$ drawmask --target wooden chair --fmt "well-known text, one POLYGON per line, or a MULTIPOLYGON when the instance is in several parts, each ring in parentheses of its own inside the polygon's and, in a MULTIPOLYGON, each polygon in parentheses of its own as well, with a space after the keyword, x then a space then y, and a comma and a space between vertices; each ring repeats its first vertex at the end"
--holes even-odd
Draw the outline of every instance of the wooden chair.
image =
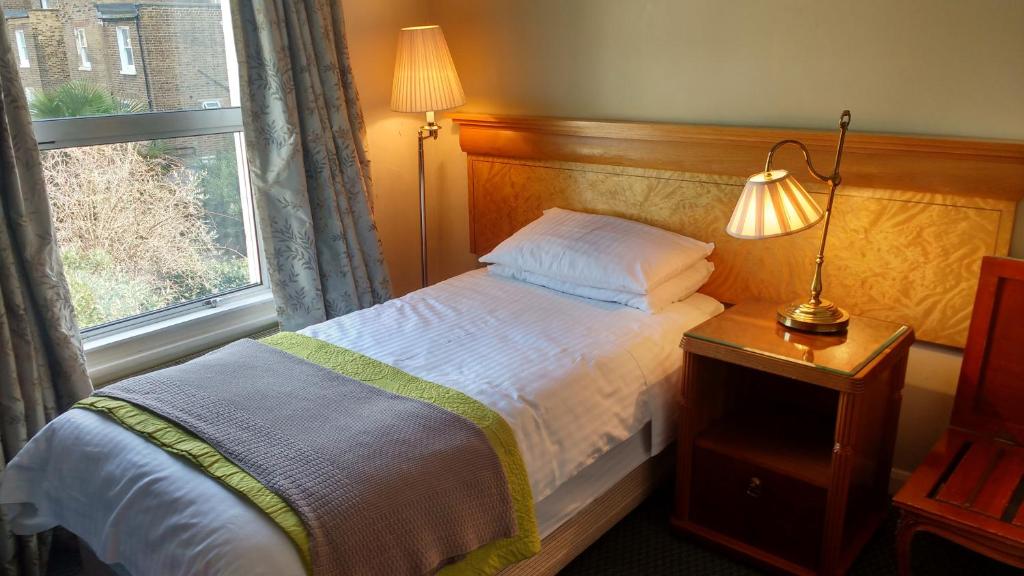
POLYGON ((1024 260, 986 257, 983 264, 960 375, 950 427, 896 496, 893 503, 902 511, 896 540, 900 574, 910 574, 910 544, 918 531, 927 531, 1010 565, 1024 569, 1024 404, 1024 260))

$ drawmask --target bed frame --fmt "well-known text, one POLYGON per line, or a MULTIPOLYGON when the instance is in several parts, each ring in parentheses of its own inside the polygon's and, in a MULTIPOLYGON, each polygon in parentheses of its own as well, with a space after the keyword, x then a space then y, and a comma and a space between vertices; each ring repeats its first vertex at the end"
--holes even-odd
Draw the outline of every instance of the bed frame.
POLYGON ((531 558, 513 565, 500 572, 499 576, 554 576, 563 568, 641 503, 663 482, 669 477, 674 466, 676 448, 674 444, 656 456, 645 461, 601 496, 596 499, 542 540, 541 552, 531 558))

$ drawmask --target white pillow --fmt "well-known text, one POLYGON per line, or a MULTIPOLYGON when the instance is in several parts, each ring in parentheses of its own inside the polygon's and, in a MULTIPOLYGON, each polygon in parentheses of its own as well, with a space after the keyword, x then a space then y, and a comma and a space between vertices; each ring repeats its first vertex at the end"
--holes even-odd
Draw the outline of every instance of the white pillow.
POLYGON ((715 245, 702 242, 652 226, 616 217, 588 214, 551 207, 539 218, 518 231, 480 259, 482 263, 499 264, 511 268, 582 286, 644 294, 710 255, 715 245))
POLYGON ((703 260, 676 276, 663 283, 645 295, 628 292, 582 286, 497 264, 488 267, 488 272, 495 275, 514 279, 549 288, 557 291, 590 299, 618 303, 651 313, 656 313, 673 303, 684 300, 698 291, 710 277, 715 267, 710 261, 703 260))

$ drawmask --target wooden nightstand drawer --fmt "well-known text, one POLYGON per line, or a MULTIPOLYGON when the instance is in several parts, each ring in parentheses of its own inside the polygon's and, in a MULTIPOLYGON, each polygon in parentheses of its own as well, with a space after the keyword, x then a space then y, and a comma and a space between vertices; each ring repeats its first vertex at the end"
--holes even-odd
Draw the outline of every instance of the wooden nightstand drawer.
POLYGON ((814 568, 818 563, 824 518, 820 511, 825 507, 826 489, 699 446, 694 450, 694 483, 691 503, 692 519, 701 525, 809 568, 814 568))

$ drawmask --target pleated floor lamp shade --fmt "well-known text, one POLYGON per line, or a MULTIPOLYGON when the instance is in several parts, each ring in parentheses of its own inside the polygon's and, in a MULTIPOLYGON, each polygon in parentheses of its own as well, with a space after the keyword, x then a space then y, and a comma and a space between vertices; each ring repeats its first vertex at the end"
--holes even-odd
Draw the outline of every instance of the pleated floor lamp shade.
POLYGON ((731 236, 743 239, 759 239, 795 233, 817 224, 823 216, 823 212, 814 200, 796 179, 785 170, 779 169, 753 175, 748 179, 725 231, 731 236))
POLYGON ((391 105, 392 109, 399 112, 427 112, 445 110, 463 105, 466 99, 453 61, 440 26, 433 25, 404 28, 400 31, 396 58, 391 105))

